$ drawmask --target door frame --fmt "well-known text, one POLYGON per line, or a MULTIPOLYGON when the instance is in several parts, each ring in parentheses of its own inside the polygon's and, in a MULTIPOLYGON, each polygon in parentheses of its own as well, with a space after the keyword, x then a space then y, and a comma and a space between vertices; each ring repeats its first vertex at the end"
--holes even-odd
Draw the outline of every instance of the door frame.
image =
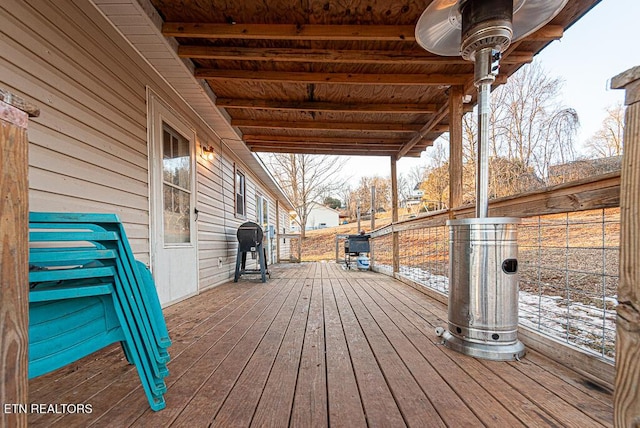
POLYGON ((158 256, 157 250, 168 248, 192 248, 195 268, 195 291, 164 301, 162 305, 172 304, 190 297, 199 293, 200 285, 200 279, 198 249, 198 224, 195 212, 197 201, 198 184, 197 175, 197 133, 189 121, 176 111, 147 85, 147 131, 149 198, 149 245, 150 267, 153 274, 157 271, 158 256), (190 244, 164 244, 164 222, 162 206, 163 196, 163 186, 159 184, 162 177, 162 168, 158 169, 158 159, 161 154, 161 142, 155 140, 159 128, 164 122, 177 132, 190 141, 191 175, 190 216, 190 244))

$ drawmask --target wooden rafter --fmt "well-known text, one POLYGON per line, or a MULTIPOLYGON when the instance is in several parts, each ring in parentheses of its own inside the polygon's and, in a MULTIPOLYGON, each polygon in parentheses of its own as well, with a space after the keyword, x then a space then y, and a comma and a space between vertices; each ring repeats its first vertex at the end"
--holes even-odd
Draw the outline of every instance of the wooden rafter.
MULTIPOLYGON (((168 37, 228 39, 279 40, 291 40, 358 41, 402 41, 415 42, 415 25, 323 25, 307 24, 303 25, 287 24, 238 24, 175 22, 165 22, 162 27, 162 34, 168 37)), ((530 41, 545 41, 559 39, 563 34, 563 26, 553 25, 547 25, 526 38, 530 41)))
POLYGON ((322 143, 334 144, 367 143, 389 143, 400 144, 406 142, 407 138, 377 138, 367 137, 363 138, 347 137, 326 137, 313 135, 309 136, 305 135, 301 136, 289 135, 272 135, 250 134, 244 134, 242 138, 247 142, 267 142, 284 143, 304 141, 309 144, 322 143))
POLYGON ((447 115, 449 111, 449 106, 447 102, 434 117, 421 128, 417 135, 413 137, 410 141, 405 144, 401 150, 397 153, 397 157, 400 158, 406 155, 430 132, 435 132, 434 129, 441 125, 437 124, 444 119, 447 115))
MULTIPOLYGON (((424 50, 397 51, 389 50, 342 50, 320 49, 229 47, 199 46, 186 45, 178 47, 178 55, 184 58, 246 61, 306 62, 337 63, 425 65, 467 65, 472 66, 470 62, 458 57, 445 57, 432 54, 424 50)), ((533 52, 516 51, 505 57, 501 62, 505 64, 517 64, 531 62, 533 58, 533 52)))
POLYGON ((216 105, 229 109, 273 110, 319 111, 330 112, 359 113, 379 113, 392 114, 396 113, 411 114, 435 113, 441 107, 436 104, 414 104, 406 103, 384 104, 380 103, 374 104, 369 103, 353 104, 324 102, 290 101, 286 102, 266 100, 250 99, 239 99, 217 98, 216 105))
MULTIPOLYGON (((338 149, 331 147, 278 147, 272 147, 270 146, 264 147, 256 145, 249 145, 249 150, 256 152, 283 153, 323 154, 349 156, 392 156, 398 151, 394 150, 374 150, 350 149, 338 149)), ((423 149, 416 151, 409 152, 406 156, 411 157, 419 157, 423 149)))
POLYGON ((162 29, 163 36, 172 37, 231 39, 276 40, 311 40, 342 41, 346 40, 357 41, 404 41, 411 42, 415 41, 415 26, 411 25, 313 25, 307 24, 303 25, 287 24, 230 24, 208 23, 168 22, 163 24, 162 29))
POLYGON ((260 141, 247 141, 246 144, 248 147, 277 148, 303 148, 334 149, 346 149, 366 151, 373 150, 382 151, 380 150, 397 152, 401 145, 400 143, 396 144, 346 144, 324 143, 300 141, 296 143, 292 142, 285 144, 280 142, 260 141))
MULTIPOLYGON (((315 120, 317 121, 290 121, 235 119, 231 119, 231 125, 238 127, 262 128, 277 129, 307 129, 330 130, 370 131, 399 132, 406 132, 413 133, 421 130, 422 126, 418 124, 392 123, 379 123, 375 122, 367 123, 337 122, 315 120)), ((445 132, 449 127, 435 127, 429 132, 445 132)))
POLYGON ((236 80, 268 82, 334 84, 381 85, 411 85, 424 86, 433 85, 437 86, 448 85, 458 85, 466 83, 469 79, 469 74, 447 74, 443 73, 421 74, 405 74, 341 73, 299 72, 262 71, 217 69, 197 69, 194 77, 209 80, 236 80))

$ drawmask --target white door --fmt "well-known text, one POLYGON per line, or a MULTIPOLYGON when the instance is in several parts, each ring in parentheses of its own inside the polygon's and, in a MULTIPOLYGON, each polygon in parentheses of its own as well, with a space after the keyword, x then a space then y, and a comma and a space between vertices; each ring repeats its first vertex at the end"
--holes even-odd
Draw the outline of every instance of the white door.
POLYGON ((149 97, 150 115, 150 172, 151 260, 152 270, 161 303, 166 304, 197 293, 198 287, 197 244, 197 234, 195 218, 195 131, 162 102, 151 91, 149 97))

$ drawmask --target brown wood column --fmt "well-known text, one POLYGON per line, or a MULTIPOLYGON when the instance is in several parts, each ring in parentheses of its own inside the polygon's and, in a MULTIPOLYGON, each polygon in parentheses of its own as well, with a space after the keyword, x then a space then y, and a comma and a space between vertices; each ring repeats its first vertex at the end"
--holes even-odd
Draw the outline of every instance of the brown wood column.
POLYGON ((625 117, 624 150, 621 177, 620 206, 621 211, 620 264, 620 281, 618 289, 618 300, 616 328, 616 372, 614 402, 614 427, 636 427, 640 422, 640 366, 640 67, 635 67, 613 78, 611 86, 614 89, 626 89, 626 103, 627 108, 625 117))
MULTIPOLYGON (((398 194, 397 171, 397 156, 391 156, 391 170, 392 214, 392 228, 397 223, 399 218, 398 213, 398 194)), ((399 259, 399 233, 395 231, 392 234, 392 248, 393 270, 394 274, 398 272, 400 264, 399 259)))
MULTIPOLYGON (((452 210, 462 205, 463 199, 463 142, 462 130, 463 104, 464 89, 463 86, 453 86, 450 88, 449 101, 449 124, 450 146, 449 171, 449 209, 452 210)), ((449 212, 453 215, 453 211, 449 212)))
POLYGON ((28 148, 27 127, 29 115, 37 116, 38 110, 19 99, 0 89, 0 331, 2 336, 0 342, 0 402, 2 406, 0 410, 0 426, 13 427, 27 427, 27 414, 15 407, 6 412, 6 405, 28 405, 28 229, 28 148))

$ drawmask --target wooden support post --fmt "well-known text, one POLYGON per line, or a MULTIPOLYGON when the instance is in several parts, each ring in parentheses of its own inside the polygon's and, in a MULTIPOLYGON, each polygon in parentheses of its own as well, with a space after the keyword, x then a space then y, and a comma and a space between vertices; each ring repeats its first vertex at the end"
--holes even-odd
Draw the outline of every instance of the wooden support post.
POLYGON ((462 127, 464 86, 453 86, 450 88, 449 101, 449 122, 450 148, 449 171, 449 209, 452 217, 454 209, 462 205, 463 201, 463 154, 462 127))
POLYGON ((640 385, 637 381, 640 377, 640 66, 629 70, 613 78, 611 88, 616 89, 624 88, 626 92, 626 102, 627 108, 625 118, 624 143, 624 151, 621 178, 620 205, 621 212, 620 263, 620 281, 618 289, 618 300, 616 328, 616 372, 614 402, 614 426, 622 428, 640 425, 640 385))
MULTIPOLYGON (((393 228, 398 221, 398 195, 397 172, 397 156, 391 156, 391 171, 392 215, 392 226, 393 228)), ((395 231, 392 234, 392 248, 393 270, 394 275, 400 270, 399 251, 399 233, 395 231)))
POLYGON ((0 426, 13 427, 27 427, 27 413, 16 408, 9 412, 4 411, 6 405, 28 405, 28 224, 28 148, 27 127, 29 115, 38 116, 38 110, 19 99, 0 89, 0 331, 2 336, 0 342, 0 402, 3 407, 0 411, 0 426))

